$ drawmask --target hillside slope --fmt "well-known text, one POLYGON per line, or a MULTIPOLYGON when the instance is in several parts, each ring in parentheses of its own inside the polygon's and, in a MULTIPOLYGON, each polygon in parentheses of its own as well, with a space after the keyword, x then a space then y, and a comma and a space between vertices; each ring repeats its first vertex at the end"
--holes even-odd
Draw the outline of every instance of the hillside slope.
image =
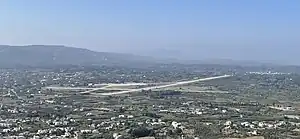
POLYGON ((69 47, 63 46, 36 45, 24 46, 6 46, 2 45, 0 48, 0 67, 12 67, 20 65, 25 66, 40 66, 63 65, 88 65, 95 64, 99 65, 116 64, 144 63, 151 62, 155 61, 149 57, 138 56, 127 54, 116 53, 102 52, 97 52, 86 49, 69 47))

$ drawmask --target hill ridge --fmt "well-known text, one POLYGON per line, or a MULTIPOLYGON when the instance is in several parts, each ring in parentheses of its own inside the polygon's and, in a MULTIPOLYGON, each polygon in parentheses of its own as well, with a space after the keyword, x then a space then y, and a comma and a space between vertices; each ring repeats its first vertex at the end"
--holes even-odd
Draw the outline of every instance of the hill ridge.
POLYGON ((0 45, 0 67, 12 67, 18 65, 30 66, 57 65, 85 65, 83 64, 94 65, 121 64, 132 63, 155 62, 152 58, 148 57, 122 53, 102 52, 98 52, 83 48, 78 48, 61 45, 32 45, 18 46, 4 45, 0 45))

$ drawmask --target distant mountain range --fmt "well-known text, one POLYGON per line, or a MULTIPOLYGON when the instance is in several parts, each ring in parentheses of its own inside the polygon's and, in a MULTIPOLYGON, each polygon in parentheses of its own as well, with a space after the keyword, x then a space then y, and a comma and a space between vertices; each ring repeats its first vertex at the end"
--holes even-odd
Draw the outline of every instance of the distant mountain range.
POLYGON ((5 67, 28 66, 43 66, 66 65, 137 65, 163 63, 170 63, 193 64, 209 64, 232 65, 245 65, 249 66, 256 65, 261 65, 261 63, 254 62, 250 61, 239 61, 219 59, 211 60, 186 60, 155 58, 148 56, 140 56, 136 55, 119 53, 103 52, 97 52, 86 49, 63 46, 47 45, 38 45, 18 46, 14 46, 0 45, 0 67, 5 67))
POLYGON ((40 66, 63 65, 105 65, 114 64, 118 65, 127 64, 133 64, 152 63, 157 60, 153 58, 144 56, 139 56, 128 54, 117 53, 103 52, 97 52, 86 49, 62 46, 44 45, 15 46, 0 45, 0 67, 4 67, 27 66, 40 66))

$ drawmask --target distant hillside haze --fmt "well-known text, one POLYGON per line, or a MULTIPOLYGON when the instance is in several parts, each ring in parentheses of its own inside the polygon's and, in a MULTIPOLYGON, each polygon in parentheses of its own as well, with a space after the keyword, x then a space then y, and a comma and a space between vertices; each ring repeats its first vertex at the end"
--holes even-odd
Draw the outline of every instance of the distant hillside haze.
POLYGON ((107 52, 97 52, 86 49, 70 47, 63 46, 47 45, 40 45, 18 46, 12 46, 0 45, 0 67, 12 67, 17 65, 28 66, 38 66, 61 65, 85 65, 100 64, 98 65, 105 64, 117 64, 136 63, 140 63, 154 61, 150 57, 146 57, 133 55, 129 54, 113 53, 107 52))
MULTIPOLYGON (((253 61, 239 61, 228 59, 209 59, 187 60, 181 59, 179 56, 175 58, 176 52, 170 53, 170 57, 168 51, 163 51, 155 53, 158 54, 164 55, 166 56, 156 57, 151 57, 151 54, 144 56, 122 53, 104 52, 100 52, 92 51, 87 49, 71 47, 55 45, 39 45, 17 46, 0 45, 0 68, 24 66, 39 67, 44 67, 66 65, 109 65, 132 66, 138 66, 138 67, 151 65, 154 64, 169 64, 173 63, 186 64, 207 64, 230 65, 251 66, 266 65, 264 64, 271 65, 270 63, 261 63, 253 61)), ((150 50, 149 53, 153 53, 150 50)), ((141 55, 145 55, 143 52, 141 55)))

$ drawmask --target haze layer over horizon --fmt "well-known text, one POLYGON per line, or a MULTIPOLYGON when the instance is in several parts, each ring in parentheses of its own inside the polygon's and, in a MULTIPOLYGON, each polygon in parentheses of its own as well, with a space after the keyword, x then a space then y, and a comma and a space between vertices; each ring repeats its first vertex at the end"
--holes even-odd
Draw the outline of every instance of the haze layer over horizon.
POLYGON ((99 51, 130 53, 158 57, 199 60, 200 59, 224 59, 266 61, 274 61, 278 63, 300 64, 299 58, 296 53, 300 51, 300 18, 298 18, 300 1, 294 0, 287 1, 273 0, 267 0, 237 1, 233 0, 223 1, 219 0, 213 1, 200 1, 196 0, 184 1, 177 0, 169 1, 154 0, 144 1, 135 0, 123 1, 105 1, 91 0, 87 1, 77 0, 53 0, 49 1, 29 0, 25 1, 19 0, 4 0, 0 2, 0 20, 4 21, 0 26, 0 44, 15 45, 42 44, 54 44, 78 47, 99 51))

